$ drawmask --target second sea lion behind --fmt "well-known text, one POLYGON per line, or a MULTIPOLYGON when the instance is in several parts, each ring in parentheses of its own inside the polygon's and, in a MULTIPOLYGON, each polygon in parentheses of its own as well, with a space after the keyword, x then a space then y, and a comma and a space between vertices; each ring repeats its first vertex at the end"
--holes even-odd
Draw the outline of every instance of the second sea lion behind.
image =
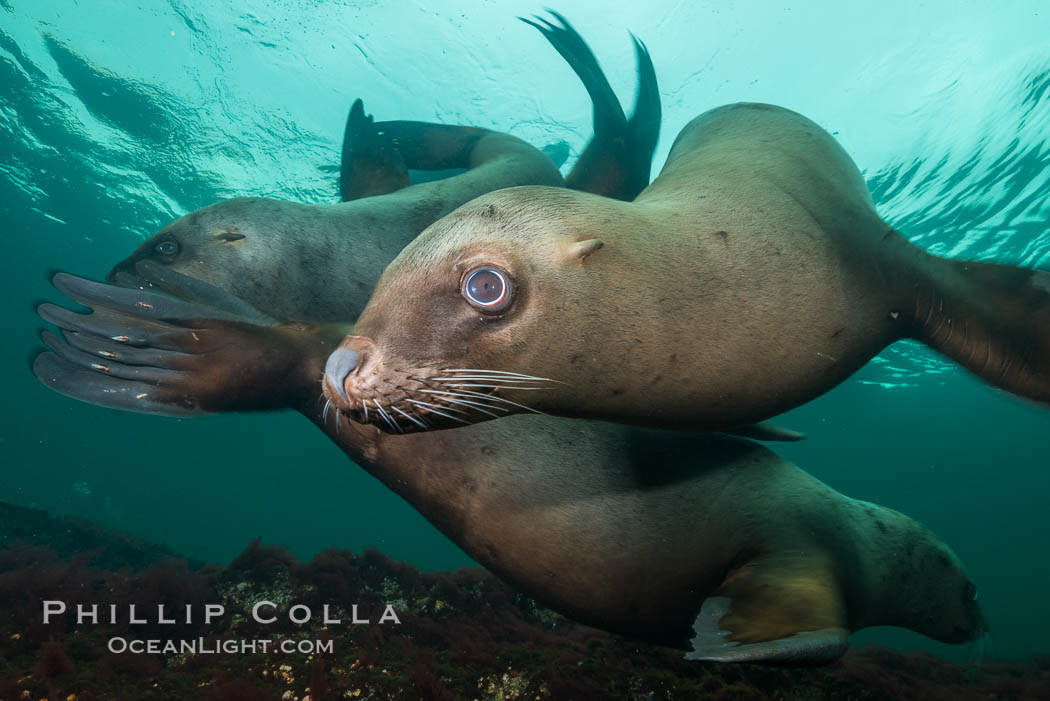
MULTIPOLYGON (((286 321, 337 322, 357 318, 383 269, 426 226, 473 198, 496 189, 529 184, 560 187, 567 184, 548 156, 515 136, 480 128, 409 121, 374 122, 358 99, 351 110, 344 137, 341 184, 342 204, 309 204, 257 197, 234 198, 194 211, 169 224, 111 270, 107 279, 133 285, 140 264, 164 268, 216 286, 251 302, 270 318, 286 321), (426 170, 467 169, 457 176, 409 186, 408 169, 426 170)), ((566 60, 592 96, 595 133, 568 177, 568 185, 615 198, 632 199, 648 184, 652 156, 659 132, 661 108, 655 73, 648 52, 640 41, 634 39, 639 85, 634 114, 628 119, 589 47, 563 17, 553 15, 558 22, 530 21, 566 60)))
POLYGON ((208 307, 148 291, 116 288, 59 273, 55 285, 94 314, 55 314, 66 340, 45 331, 44 340, 52 350, 37 357, 33 368, 44 385, 72 397, 114 408, 170 414, 294 408, 312 420, 355 461, 404 498, 467 553, 516 588, 577 621, 684 650, 691 659, 802 664, 828 662, 846 652, 848 632, 875 625, 901 625, 943 642, 963 643, 987 632, 974 585, 956 555, 924 526, 893 510, 845 497, 759 445, 723 435, 641 429, 619 424, 519 415, 449 431, 391 435, 328 411, 318 400, 318 376, 347 327, 291 325, 268 327, 221 319, 239 304, 213 289, 208 307))

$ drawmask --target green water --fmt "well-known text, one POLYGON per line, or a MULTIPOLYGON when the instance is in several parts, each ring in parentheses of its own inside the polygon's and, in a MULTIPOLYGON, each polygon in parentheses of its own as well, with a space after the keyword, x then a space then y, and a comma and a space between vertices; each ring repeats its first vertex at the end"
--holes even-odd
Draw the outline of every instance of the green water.
MULTIPOLYGON (((538 9, 525 3, 466 12, 307 4, 145 2, 119 16, 102 11, 100 3, 1 1, 0 12, 0 223, 3 233, 3 401, 0 405, 3 500, 81 517, 213 561, 228 561, 256 535, 305 557, 331 545, 358 551, 369 545, 428 570, 469 565, 469 559, 398 498, 356 467, 300 416, 283 414, 177 420, 121 413, 76 403, 41 388, 27 367, 38 346, 34 301, 57 298, 45 272, 62 268, 95 279, 171 218, 228 196, 258 194, 312 202, 333 200, 339 138, 350 96, 361 95, 383 117, 473 123, 511 132, 538 145, 567 140, 576 158, 590 131, 586 97, 552 52, 514 24, 513 16, 538 9)), ((804 112, 834 131, 858 160, 887 219, 927 249, 949 255, 1050 267, 1050 214, 1047 21, 1036 8, 951 10, 949 19, 934 23, 935 9, 888 4, 863 21, 877 41, 851 42, 846 31, 860 19, 845 10, 771 12, 746 3, 725 11, 667 5, 610 14, 597 5, 573 8, 573 21, 592 44, 620 94, 629 94, 633 68, 622 28, 629 27, 648 42, 662 84, 666 115, 657 168, 681 125, 701 110, 736 99, 776 101, 804 112)), ((990 657, 1017 657, 1048 650, 1050 561, 1045 554, 1050 527, 1050 412, 1006 396, 916 346, 896 346, 837 389, 780 420, 810 438, 777 450, 845 494, 899 509, 930 526, 968 565, 993 632, 990 657)), ((903 631, 870 631, 855 637, 959 657, 967 650, 941 646, 903 631)))

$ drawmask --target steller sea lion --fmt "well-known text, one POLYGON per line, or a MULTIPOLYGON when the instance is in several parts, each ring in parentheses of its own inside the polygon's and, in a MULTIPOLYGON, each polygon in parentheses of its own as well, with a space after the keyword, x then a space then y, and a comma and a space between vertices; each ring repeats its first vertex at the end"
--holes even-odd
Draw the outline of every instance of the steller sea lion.
POLYGON ((348 326, 263 326, 227 320, 239 304, 213 289, 205 306, 153 291, 117 288, 59 273, 54 285, 94 313, 55 316, 68 342, 46 331, 43 338, 52 351, 38 355, 33 368, 42 383, 68 396, 114 408, 184 415, 212 411, 295 408, 315 423, 357 463, 404 498, 476 560, 515 587, 570 618, 614 632, 682 649, 688 659, 806 664, 831 661, 846 651, 848 632, 874 625, 903 626, 944 642, 959 643, 978 638, 987 630, 974 587, 958 558, 926 528, 899 512, 845 497, 753 442, 717 434, 666 431, 525 414, 448 431, 394 435, 344 418, 320 405, 318 378, 348 326))
POLYGON ((449 427, 531 409, 557 415, 666 427, 719 430, 763 420, 811 400, 844 380, 890 343, 903 338, 918 339, 949 356, 995 386, 1041 402, 1050 402, 1050 273, 1016 267, 939 258, 910 243, 880 218, 858 169, 832 136, 807 118, 783 108, 761 104, 733 104, 702 113, 681 131, 659 176, 632 203, 544 187, 511 188, 481 196, 429 227, 389 265, 325 382, 329 400, 356 421, 368 421, 393 432, 449 427), (439 415, 418 403, 422 399, 443 412, 439 415))
POLYGON ((155 234, 110 272, 108 280, 128 285, 144 263, 169 269, 186 277, 207 282, 252 302, 259 311, 281 321, 339 322, 358 317, 382 271, 401 249, 429 224, 476 196, 495 189, 527 184, 576 187, 614 198, 631 199, 648 184, 651 159, 659 133, 661 107, 654 68, 644 44, 634 37, 640 87, 633 116, 628 120, 590 48, 563 17, 552 12, 558 24, 539 19, 530 20, 568 62, 593 99, 594 135, 565 181, 548 156, 516 137, 480 128, 405 121, 373 122, 358 99, 351 109, 344 136, 341 179, 342 204, 307 204, 256 197, 233 198, 187 214, 155 234), (434 171, 468 168, 456 176, 409 186, 408 169, 434 171))
MULTIPOLYGON (((357 317, 381 268, 395 256, 398 247, 468 195, 538 178, 541 183, 550 166, 539 152, 513 137, 471 127, 454 127, 413 122, 373 123, 358 99, 351 111, 344 140, 341 192, 348 205, 306 205, 259 198, 238 198, 207 207, 173 222, 109 272, 108 280, 129 287, 146 287, 145 277, 186 299, 193 299, 200 281, 235 294, 236 314, 255 321, 342 322, 357 317), (407 168, 435 170, 463 163, 473 164, 470 171, 446 180, 407 187, 407 168)), ((632 35, 639 70, 639 91, 633 116, 628 120, 590 48, 563 16, 551 11, 558 25, 540 18, 524 21, 538 28, 573 68, 592 97, 595 133, 564 183, 567 187, 620 199, 631 199, 647 185, 659 127, 661 110, 654 68, 643 43, 632 35)), ((795 441, 803 434, 763 422, 725 429, 756 440, 795 441)))

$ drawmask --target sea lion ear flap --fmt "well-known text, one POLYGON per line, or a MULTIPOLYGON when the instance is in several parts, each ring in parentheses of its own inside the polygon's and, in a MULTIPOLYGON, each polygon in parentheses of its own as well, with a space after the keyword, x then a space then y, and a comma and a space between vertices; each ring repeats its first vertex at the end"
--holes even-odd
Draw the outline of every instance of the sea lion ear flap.
POLYGON ((819 555, 811 555, 786 562, 761 561, 749 563, 729 573, 719 590, 705 600, 693 625, 692 651, 684 656, 692 660, 731 662, 772 662, 786 664, 818 664, 832 661, 844 654, 848 645, 844 606, 833 574, 819 555))
POLYGON ((586 258, 600 249, 605 245, 603 241, 599 239, 590 239, 579 241, 572 244, 567 250, 565 255, 568 261, 582 261, 586 258))

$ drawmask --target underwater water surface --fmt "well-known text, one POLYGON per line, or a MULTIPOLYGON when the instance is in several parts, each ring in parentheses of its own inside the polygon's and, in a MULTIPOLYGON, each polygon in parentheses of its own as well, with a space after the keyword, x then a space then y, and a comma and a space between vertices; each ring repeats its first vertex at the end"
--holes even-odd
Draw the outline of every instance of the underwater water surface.
MULTIPOLYGON (((3 358, 0 412, 1 500, 85 518, 211 561, 227 562, 256 535, 305 557, 331 545, 358 551, 369 545, 428 570, 470 565, 470 560, 397 497, 356 467, 301 417, 289 413, 180 420, 127 414, 80 404, 43 389, 26 362, 39 345, 34 301, 56 298, 46 272, 57 268, 97 279, 148 236, 181 214, 232 196, 256 195, 310 202, 336 201, 339 149, 347 108, 359 96, 374 117, 472 124, 509 132, 538 146, 568 142, 570 167, 591 134, 590 101, 571 70, 534 30, 515 19, 543 9, 533 2, 426 3, 143 0, 118 6, 103 0, 0 0, 0 223, 3 233, 3 358)), ((628 28, 648 44, 660 82, 664 116, 654 175, 681 126, 705 109, 740 100, 777 103, 804 113, 836 135, 864 172, 882 216, 917 243, 937 254, 1050 268, 1050 12, 1039 3, 881 3, 876 7, 817 1, 789 7, 762 2, 579 3, 559 7, 587 39, 625 105, 633 99, 635 68, 628 28)), ((898 509, 930 526, 967 563, 992 629, 991 657, 1020 657, 1047 651, 1050 634, 1050 560, 1045 555, 1050 523, 1050 412, 993 390, 925 348, 903 342, 891 348, 834 391, 779 419, 809 439, 775 449, 844 494, 898 509)), ((875 630, 855 637, 959 658, 967 653, 903 631, 875 630)))

